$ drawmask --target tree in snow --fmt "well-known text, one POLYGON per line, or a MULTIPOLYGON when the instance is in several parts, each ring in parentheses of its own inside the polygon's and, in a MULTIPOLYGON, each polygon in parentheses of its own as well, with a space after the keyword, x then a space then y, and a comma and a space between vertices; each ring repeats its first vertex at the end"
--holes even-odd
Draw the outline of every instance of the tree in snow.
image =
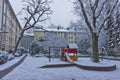
POLYGON ((55 32, 51 32, 53 31, 49 32, 46 32, 44 36, 44 39, 48 40, 46 42, 46 44, 49 46, 60 46, 58 47, 63 46, 65 47, 66 46, 68 42, 66 38, 64 38, 59 35, 55 34, 55 32))
MULTIPOLYGON (((100 34, 99 37, 99 47, 100 51, 102 47, 105 47, 108 53, 109 53, 109 52, 108 45, 109 47, 108 43, 110 36, 109 37, 110 34, 108 29, 107 28, 113 27, 113 23, 114 23, 112 15, 115 13, 112 13, 109 18, 106 22, 106 23, 102 29, 100 34)), ((113 1, 112 3, 112 1, 108 1, 105 5, 104 13, 105 11, 104 16, 107 15, 108 15, 109 12, 112 6, 113 1)), ((114 10, 114 12, 115 12, 115 11, 114 10)))
POLYGON ((39 25, 40 23, 47 20, 49 16, 52 12, 50 9, 49 3, 50 5, 51 1, 47 0, 23 0, 24 4, 25 3, 23 7, 21 12, 23 16, 24 24, 21 32, 15 47, 15 49, 14 54, 16 52, 18 45, 25 31, 39 25))
POLYGON ((117 53, 119 53, 120 55, 120 10, 119 12, 120 8, 120 2, 119 5, 117 9, 115 22, 115 26, 113 34, 114 38, 113 42, 114 40, 114 43, 117 53))
POLYGON ((33 41, 31 45, 30 52, 31 56, 36 55, 34 54, 39 54, 40 50, 39 44, 38 43, 37 45, 38 41, 34 41, 34 43, 33 41))
POLYGON ((52 32, 46 31, 43 37, 41 37, 38 39, 34 41, 33 42, 31 46, 31 51, 34 51, 32 52, 33 54, 36 49, 40 50, 38 51, 41 53, 45 53, 45 55, 47 51, 48 53, 50 46, 52 49, 51 50, 52 53, 54 53, 54 50, 55 48, 59 50, 57 51, 60 51, 60 48, 65 47, 66 47, 68 43, 67 39, 62 37, 58 35, 54 32, 52 32), (52 48, 52 47, 53 47, 54 48, 52 48), (38 48, 39 48, 40 49, 38 49, 38 48))
POLYGON ((113 4, 110 10, 109 10, 107 15, 104 15, 107 13, 103 10, 105 10, 105 6, 109 0, 93 0, 95 1, 91 0, 77 0, 77 6, 79 3, 78 9, 80 9, 80 11, 81 11, 86 24, 91 34, 92 38, 92 52, 93 50, 92 57, 92 61, 95 62, 99 62, 98 42, 99 37, 100 33, 106 22, 109 18, 114 10, 119 1, 120 0, 115 0, 111 1, 113 2, 113 4))
POLYGON ((119 32, 120 28, 120 10, 119 12, 120 6, 120 2, 119 4, 116 8, 116 12, 113 12, 115 13, 111 15, 111 19, 110 17, 109 20, 107 22, 106 29, 105 27, 106 33, 109 37, 108 44, 108 49, 110 53, 115 53, 113 52, 117 53, 115 54, 120 53, 119 49, 120 51, 120 30, 119 32))
POLYGON ((78 46, 79 52, 83 54, 86 54, 87 52, 87 50, 90 46, 90 42, 89 38, 90 38, 88 31, 88 30, 84 25, 80 24, 80 23, 79 19, 77 22, 73 22, 73 20, 70 24, 70 27, 69 28, 77 32, 77 31, 80 32, 81 30, 81 34, 79 35, 76 34, 75 37, 75 42, 78 46))
POLYGON ((76 34, 76 44, 78 45, 79 53, 83 54, 87 54, 88 52, 87 51, 90 47, 90 40, 87 38, 89 38, 87 33, 82 33, 82 34, 77 36, 76 34))

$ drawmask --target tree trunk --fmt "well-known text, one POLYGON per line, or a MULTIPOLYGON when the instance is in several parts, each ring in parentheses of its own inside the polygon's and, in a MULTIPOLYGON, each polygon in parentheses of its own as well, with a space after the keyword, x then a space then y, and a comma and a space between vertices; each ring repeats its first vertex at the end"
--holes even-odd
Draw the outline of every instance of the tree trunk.
POLYGON ((24 30, 22 30, 20 37, 19 37, 17 42, 15 46, 15 51, 14 49, 13 56, 17 50, 19 44, 21 39, 22 39, 24 32, 24 30))
POLYGON ((92 33, 92 52, 93 50, 92 57, 92 61, 95 62, 99 62, 99 58, 98 49, 98 35, 96 33, 92 33))

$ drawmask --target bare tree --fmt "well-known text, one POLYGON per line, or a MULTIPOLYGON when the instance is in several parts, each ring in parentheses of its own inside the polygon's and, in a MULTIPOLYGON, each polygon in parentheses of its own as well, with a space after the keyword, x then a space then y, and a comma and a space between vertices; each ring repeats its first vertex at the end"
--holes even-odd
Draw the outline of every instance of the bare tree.
POLYGON ((77 4, 78 3, 80 4, 80 8, 84 19, 86 24, 90 31, 92 38, 92 52, 93 50, 92 58, 93 62, 99 62, 98 47, 98 41, 99 35, 106 22, 109 18, 114 10, 119 0, 114 0, 112 1, 113 3, 111 8, 106 15, 105 8, 106 4, 111 0, 77 0, 77 4))
POLYGON ((47 20, 49 17, 49 16, 52 12, 52 9, 51 11, 49 4, 52 2, 48 0, 23 0, 24 4, 25 3, 23 7, 21 13, 22 11, 22 15, 24 15, 23 21, 24 19, 24 25, 21 32, 15 47, 14 53, 13 53, 14 55, 16 51, 20 41, 25 31, 36 26, 37 25, 38 25, 42 22, 47 20))

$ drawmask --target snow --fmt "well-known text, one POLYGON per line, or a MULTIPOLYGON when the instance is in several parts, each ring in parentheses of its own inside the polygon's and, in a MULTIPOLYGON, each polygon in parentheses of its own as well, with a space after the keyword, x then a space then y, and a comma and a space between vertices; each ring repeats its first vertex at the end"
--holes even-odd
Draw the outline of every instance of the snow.
POLYGON ((48 31, 53 32, 51 31, 56 32, 84 32, 82 33, 86 32, 83 30, 77 31, 70 29, 72 30, 62 29, 50 28, 46 28, 42 29, 34 29, 34 31, 46 31, 44 30, 48 31))
POLYGON ((98 66, 102 67, 102 66, 104 67, 107 66, 105 67, 110 66, 116 65, 113 61, 107 60, 109 59, 105 60, 105 59, 99 61, 101 62, 97 63, 92 63, 94 62, 90 61, 90 58, 79 58, 77 62, 75 62, 75 63, 88 66, 88 65, 91 66, 98 66))
POLYGON ((24 36, 34 36, 34 34, 32 33, 26 33, 28 32, 24 33, 24 36))
POLYGON ((69 48, 74 49, 78 49, 78 48, 77 44, 73 43, 70 43, 68 44, 69 48))
POLYGON ((15 59, 8 61, 5 63, 1 65, 0 66, 0 71, 2 71, 7 68, 18 62, 24 55, 20 57, 16 57, 15 59))
MULTIPOLYGON (((107 63, 112 63, 116 64, 117 68, 116 70, 112 71, 94 71, 84 70, 77 67, 70 67, 54 68, 39 68, 39 67, 49 64, 53 64, 57 63, 55 64, 62 63, 68 63, 62 61, 57 58, 57 59, 55 58, 50 61, 52 62, 49 62, 48 58, 44 57, 40 57, 38 58, 27 56, 25 60, 21 65, 16 68, 11 72, 1 79, 4 80, 119 80, 120 78, 119 74, 120 72, 120 63, 117 61, 112 61, 112 60, 108 62, 106 62, 106 60, 101 61, 107 63)), ((88 58, 81 58, 77 61, 81 63, 91 64, 89 59, 89 61, 88 62, 88 58)), ((96 65, 98 65, 97 63, 96 65)))

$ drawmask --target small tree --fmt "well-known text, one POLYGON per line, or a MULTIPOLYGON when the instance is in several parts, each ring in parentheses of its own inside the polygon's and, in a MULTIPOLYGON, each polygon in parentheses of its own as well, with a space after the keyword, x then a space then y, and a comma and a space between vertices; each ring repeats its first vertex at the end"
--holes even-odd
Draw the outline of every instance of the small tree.
POLYGON ((39 54, 40 50, 40 48, 38 44, 34 42, 32 42, 31 47, 30 51, 31 50, 30 54, 32 55, 39 54))
POLYGON ((15 54, 16 51, 20 41, 25 31, 36 26, 36 25, 40 25, 38 24, 40 23, 47 20, 49 16, 47 15, 50 15, 52 12, 50 9, 49 3, 50 5, 51 1, 47 0, 23 0, 24 4, 25 2, 23 9, 22 7, 22 11, 20 11, 24 14, 22 15, 25 15, 23 19, 24 21, 24 25, 19 37, 17 42, 15 46, 15 50, 13 54, 15 54))

